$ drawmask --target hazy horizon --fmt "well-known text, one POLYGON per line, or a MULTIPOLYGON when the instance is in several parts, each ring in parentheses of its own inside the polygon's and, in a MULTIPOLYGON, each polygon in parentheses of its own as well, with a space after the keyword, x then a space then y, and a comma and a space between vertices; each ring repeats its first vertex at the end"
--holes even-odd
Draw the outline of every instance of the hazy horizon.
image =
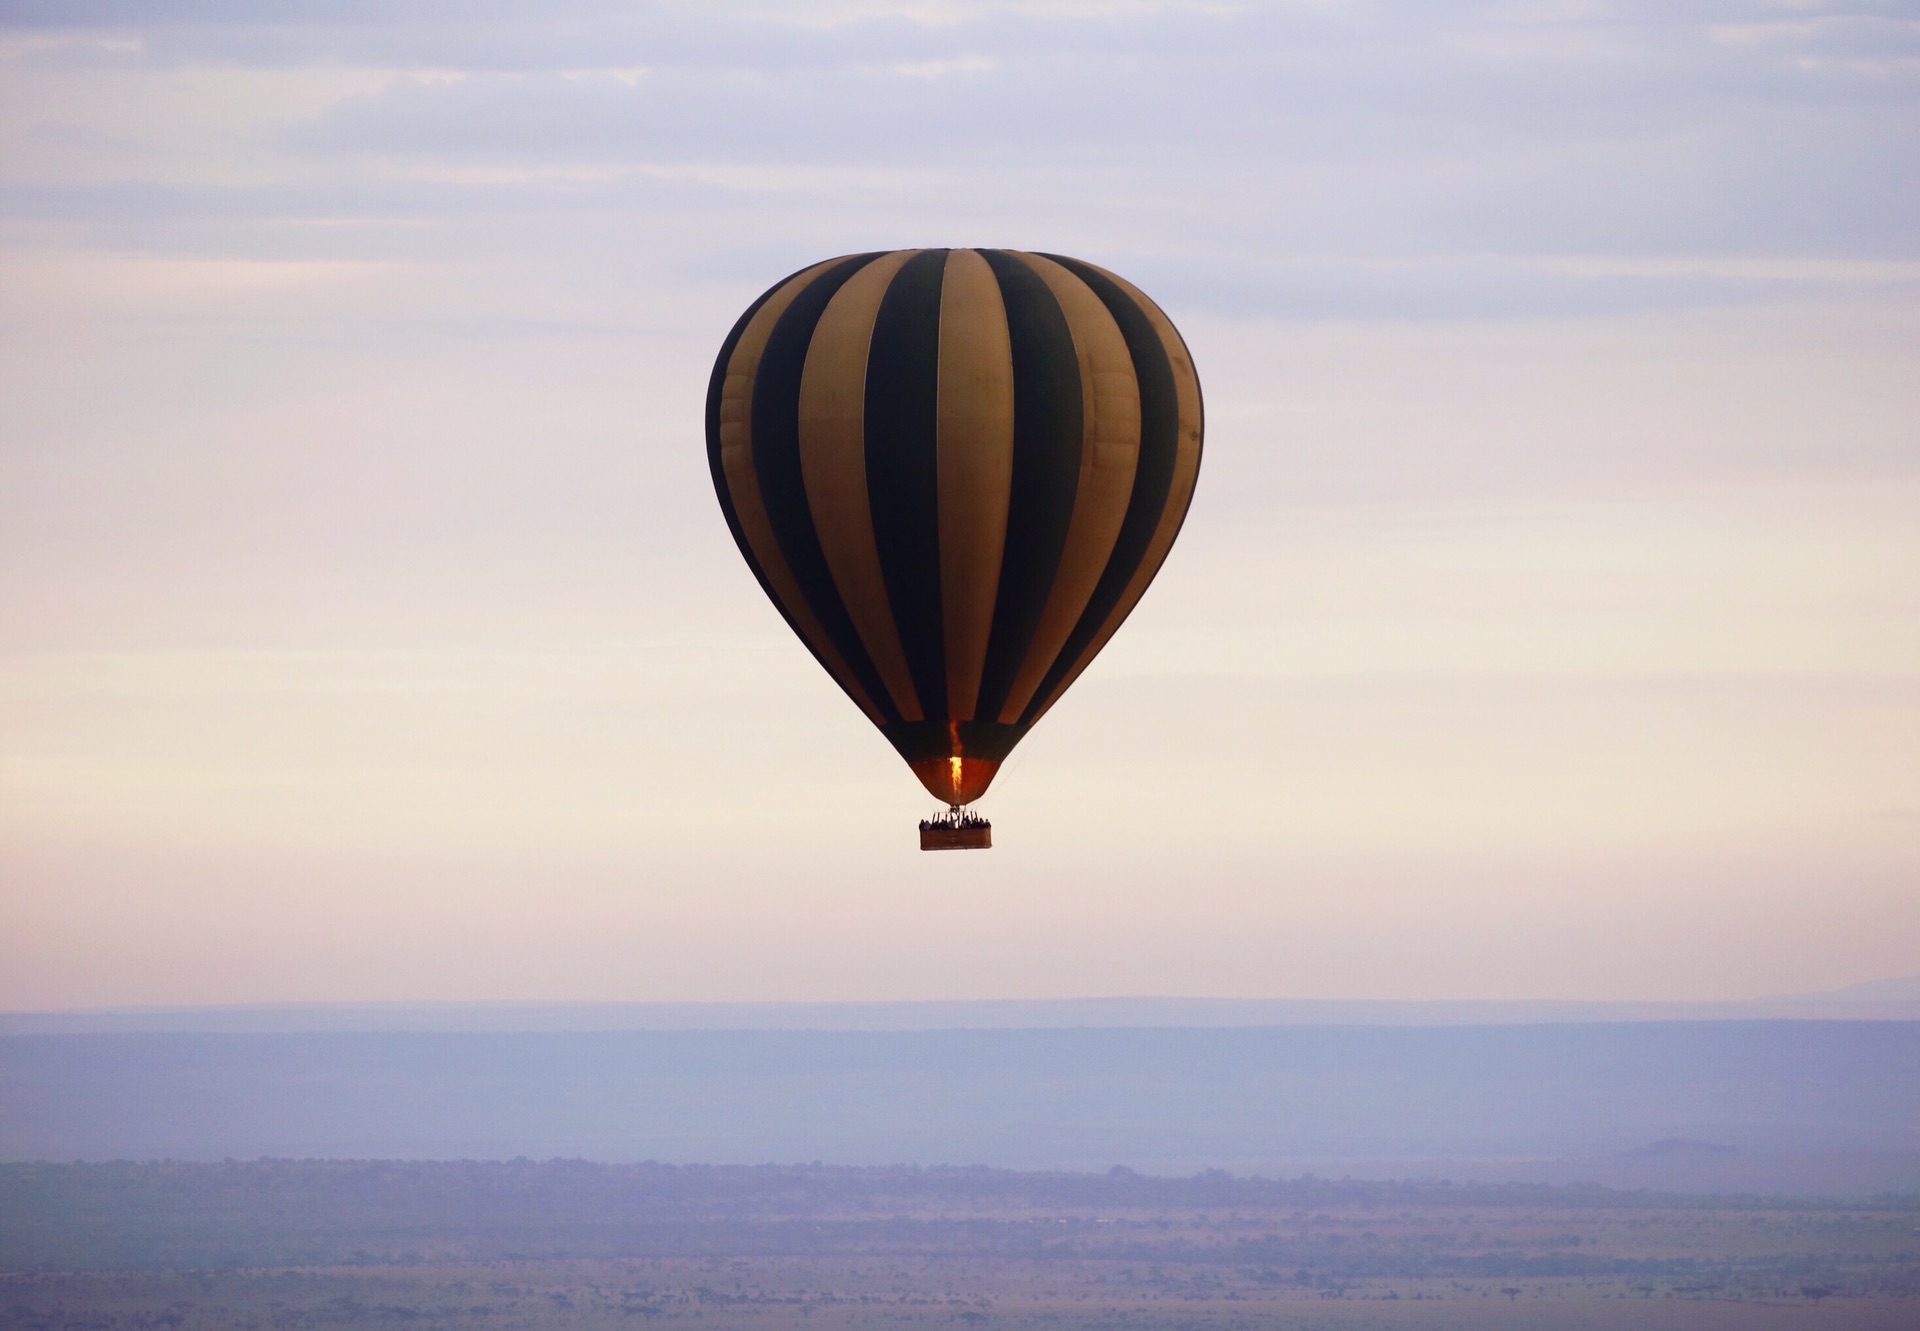
POLYGON ((1709 1002, 1826 991, 1920 970, 1920 86, 1920 28, 1901 6, 1532 2, 1456 11, 1405 0, 1251 5, 1060 0, 498 5, 31 1, 0 14, 0 391, 0 1010, 302 1002, 949 1001, 1150 993, 1238 999, 1709 1002), (927 797, 780 623, 734 552, 707 479, 699 412, 712 359, 732 319, 770 282, 828 254, 919 244, 1000 245, 1086 256, 1135 280, 1180 326, 1207 394, 1207 456, 1184 535, 1137 614, 997 780, 992 852, 922 856, 913 837, 927 797))
POLYGON ((0 1035, 42 1033, 383 1031, 517 1031, 805 1029, 902 1030, 1128 1027, 1222 1028, 1277 1025, 1420 1025, 1723 1020, 1920 1020, 1920 972, 1804 994, 1761 994, 1720 1001, 1461 999, 1414 1000, 1200 997, 1173 995, 1085 995, 1047 999, 760 1001, 439 1000, 348 1002, 265 1002, 216 1005, 146 1005, 0 1010, 0 1035))

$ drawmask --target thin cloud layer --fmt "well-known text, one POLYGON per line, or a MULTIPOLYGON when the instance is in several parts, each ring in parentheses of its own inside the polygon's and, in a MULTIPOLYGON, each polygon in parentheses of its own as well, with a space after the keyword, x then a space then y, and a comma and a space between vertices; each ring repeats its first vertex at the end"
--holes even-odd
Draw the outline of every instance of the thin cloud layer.
MULTIPOLYGON (((1164 272, 1189 302, 1236 315, 1360 318, 1623 309, 1833 295, 1816 281, 1774 282, 1755 272, 1711 277, 1491 270, 1510 259, 1718 255, 1898 261, 1915 257, 1920 184, 1906 165, 1920 155, 1920 25, 1897 6, 1515 6, 1460 14, 1404 3, 1251 7, 969 6, 758 13, 725 7, 572 5, 528 16, 516 7, 290 5, 264 19, 247 6, 16 8, 14 69, 34 83, 77 70, 102 83, 180 83, 182 96, 219 71, 367 70, 372 80, 297 111, 230 96, 229 128, 251 179, 211 183, 183 125, 74 123, 46 115, 23 128, 37 155, 104 163, 85 183, 15 177, 7 201, 15 218, 98 228, 104 243, 126 243, 125 219, 170 222, 150 238, 190 246, 193 217, 464 218, 680 209, 719 246, 689 268, 723 266, 721 233, 740 210, 774 208, 800 233, 858 232, 862 219, 941 238, 967 220, 996 240, 1011 219, 1071 215, 1107 249, 1164 272), (1398 261, 1404 285, 1356 261, 1398 261)), ((375 231, 358 238, 368 258, 392 241, 375 231)), ((349 252, 332 234, 309 239, 332 257, 349 252)))

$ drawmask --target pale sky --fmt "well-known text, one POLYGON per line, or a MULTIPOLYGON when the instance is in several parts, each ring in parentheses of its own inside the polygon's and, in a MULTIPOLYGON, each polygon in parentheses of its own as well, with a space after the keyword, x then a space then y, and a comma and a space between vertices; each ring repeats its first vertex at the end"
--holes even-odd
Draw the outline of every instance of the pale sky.
POLYGON ((1084 996, 1722 998, 1833 987, 1920 968, 1920 5, 1792 3, 694 3, 9 2, 0 34, 0 1007, 397 999, 854 999, 1084 996), (739 310, 790 270, 850 250, 992 245, 1076 254, 1127 275, 1163 305, 1190 342, 1208 399, 1207 456, 1186 532, 1134 619, 1017 753, 987 798, 995 850, 926 856, 914 848, 925 792, 780 623, 733 548, 708 482, 700 415, 710 361, 739 310))

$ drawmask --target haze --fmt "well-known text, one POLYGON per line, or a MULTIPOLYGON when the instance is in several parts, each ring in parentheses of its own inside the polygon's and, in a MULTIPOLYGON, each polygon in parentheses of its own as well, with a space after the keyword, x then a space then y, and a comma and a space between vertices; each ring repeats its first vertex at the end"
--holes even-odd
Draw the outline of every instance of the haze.
POLYGON ((364 5, 62 2, 7 5, 0 42, 0 395, 0 1007, 411 1000, 851 1000, 1075 997, 1720 999, 1830 988, 1920 969, 1920 133, 1920 24, 1903 4, 734 4, 364 5), (737 312, 786 272, 837 252, 940 243, 1058 250, 1114 267, 1160 301, 1190 340, 1208 397, 1208 450, 1188 528, 1142 608, 994 786, 992 853, 920 855, 918 785, 782 626, 733 550, 707 481, 699 412, 712 355, 737 312))

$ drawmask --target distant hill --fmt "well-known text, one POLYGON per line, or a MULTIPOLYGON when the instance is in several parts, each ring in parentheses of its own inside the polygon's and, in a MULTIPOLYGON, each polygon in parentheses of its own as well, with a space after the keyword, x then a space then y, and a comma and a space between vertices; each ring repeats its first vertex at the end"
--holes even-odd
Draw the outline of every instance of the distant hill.
POLYGON ((0 1160, 329 1158, 502 1159, 983 1166, 1186 1174, 1209 1168, 1277 1175, 1531 1180, 1723 1191, 1868 1194, 1920 1188, 1920 1022, 1666 1021, 1505 1025, 1025 1028, 901 1030, 358 1031, 30 1034, 0 1035, 0 1160), (1676 1140, 1732 1150, 1669 1148, 1676 1140))
MULTIPOLYGON (((1920 1004, 1920 972, 1912 975, 1877 980, 1858 984, 1821 994, 1801 996, 1800 1002, 1829 1003, 1881 1002, 1897 1004, 1920 1004)), ((1797 1000, 1788 998, 1774 1001, 1792 1002, 1797 1000)))

